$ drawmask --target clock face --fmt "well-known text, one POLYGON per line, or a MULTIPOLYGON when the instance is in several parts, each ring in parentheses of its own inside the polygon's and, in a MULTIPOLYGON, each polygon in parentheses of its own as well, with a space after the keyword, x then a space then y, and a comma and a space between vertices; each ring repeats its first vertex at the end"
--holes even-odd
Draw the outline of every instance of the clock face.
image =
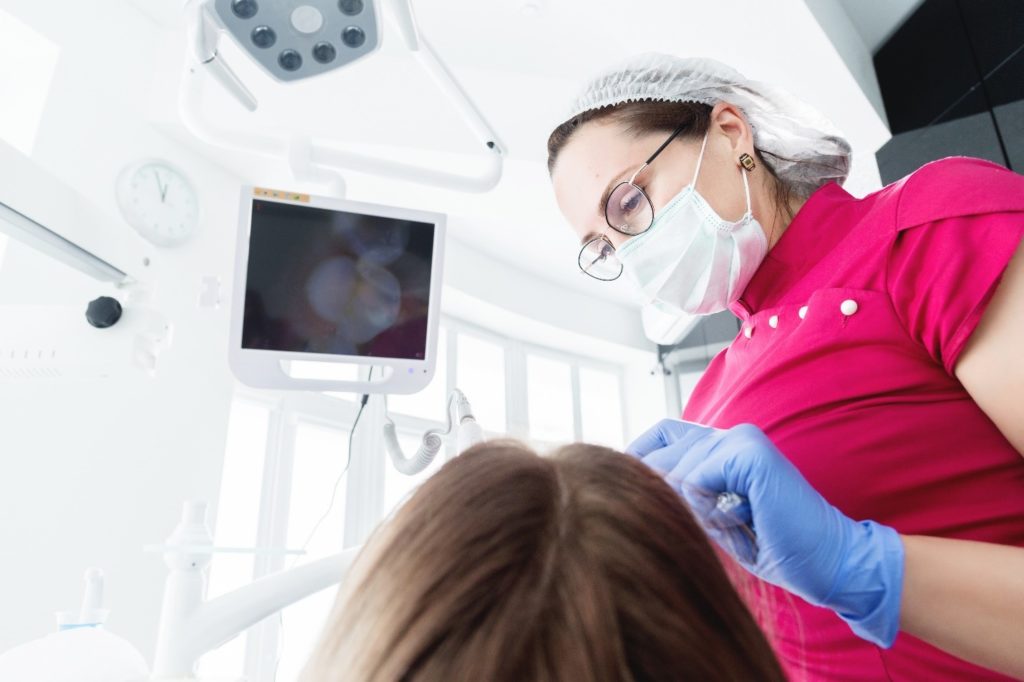
POLYGON ((118 181, 117 193, 119 206, 127 222, 146 239, 159 246, 171 246, 183 243, 194 234, 198 225, 199 209, 197 196, 192 186, 184 175, 165 162, 157 161, 145 161, 128 167, 122 173, 118 181))

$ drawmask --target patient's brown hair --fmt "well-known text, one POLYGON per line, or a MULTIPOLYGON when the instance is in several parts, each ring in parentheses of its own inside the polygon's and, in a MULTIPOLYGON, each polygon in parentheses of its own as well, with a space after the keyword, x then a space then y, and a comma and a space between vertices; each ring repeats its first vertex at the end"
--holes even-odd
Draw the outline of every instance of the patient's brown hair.
POLYGON ((334 681, 611 682, 650 680, 785 680, 771 648, 726 575, 707 538, 674 490, 638 460, 602 447, 572 444, 545 458, 516 443, 503 441, 474 446, 431 477, 374 537, 354 565, 303 678, 306 682, 334 681))

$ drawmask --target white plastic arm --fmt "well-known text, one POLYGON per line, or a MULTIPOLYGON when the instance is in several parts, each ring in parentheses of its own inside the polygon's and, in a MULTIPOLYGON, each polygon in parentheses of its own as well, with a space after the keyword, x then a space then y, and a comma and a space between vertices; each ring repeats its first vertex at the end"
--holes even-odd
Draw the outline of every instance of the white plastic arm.
MULTIPOLYGON (((386 0, 393 20, 405 43, 432 79, 453 104, 480 144, 486 160, 485 166, 475 172, 453 172, 345 151, 309 141, 309 167, 319 166, 323 172, 348 170, 471 192, 485 192, 496 186, 502 175, 504 147, 491 126, 427 41, 419 34, 409 0, 386 0)), ((201 73, 208 72, 248 110, 253 111, 259 106, 257 100, 220 56, 217 45, 223 31, 205 0, 189 0, 186 9, 191 32, 188 62, 179 94, 179 110, 185 127, 204 142, 216 146, 280 158, 294 155, 294 149, 289 137, 262 136, 228 130, 210 125, 201 115, 201 73)), ((291 158, 292 167, 303 167, 291 158)))
POLYGON ((249 111, 255 111, 258 105, 257 100, 219 53, 217 49, 221 30, 206 4, 200 0, 189 0, 186 5, 189 47, 195 63, 207 71, 249 111))
POLYGON ((194 673, 196 663, 203 654, 217 647, 259 621, 302 598, 340 582, 362 547, 355 547, 308 564, 266 577, 183 612, 175 607, 200 598, 202 578, 199 572, 180 572, 169 579, 153 668, 153 680, 190 678, 194 673), (193 599, 183 598, 186 593, 193 599))

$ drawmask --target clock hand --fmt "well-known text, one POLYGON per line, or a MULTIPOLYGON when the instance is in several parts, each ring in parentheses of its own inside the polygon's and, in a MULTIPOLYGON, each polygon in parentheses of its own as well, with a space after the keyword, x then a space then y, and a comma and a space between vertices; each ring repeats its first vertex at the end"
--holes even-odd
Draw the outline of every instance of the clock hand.
POLYGON ((167 186, 162 184, 158 172, 154 169, 153 173, 158 185, 158 189, 160 190, 162 204, 165 200, 167 190, 167 186))

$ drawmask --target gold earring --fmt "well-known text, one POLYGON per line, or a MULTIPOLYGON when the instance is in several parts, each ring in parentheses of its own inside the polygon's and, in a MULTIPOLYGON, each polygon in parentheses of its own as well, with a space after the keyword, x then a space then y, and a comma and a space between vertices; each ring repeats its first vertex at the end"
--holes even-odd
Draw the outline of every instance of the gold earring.
POLYGON ((739 157, 739 162, 745 170, 750 171, 754 170, 756 165, 753 159, 750 155, 746 153, 742 153, 739 157))

